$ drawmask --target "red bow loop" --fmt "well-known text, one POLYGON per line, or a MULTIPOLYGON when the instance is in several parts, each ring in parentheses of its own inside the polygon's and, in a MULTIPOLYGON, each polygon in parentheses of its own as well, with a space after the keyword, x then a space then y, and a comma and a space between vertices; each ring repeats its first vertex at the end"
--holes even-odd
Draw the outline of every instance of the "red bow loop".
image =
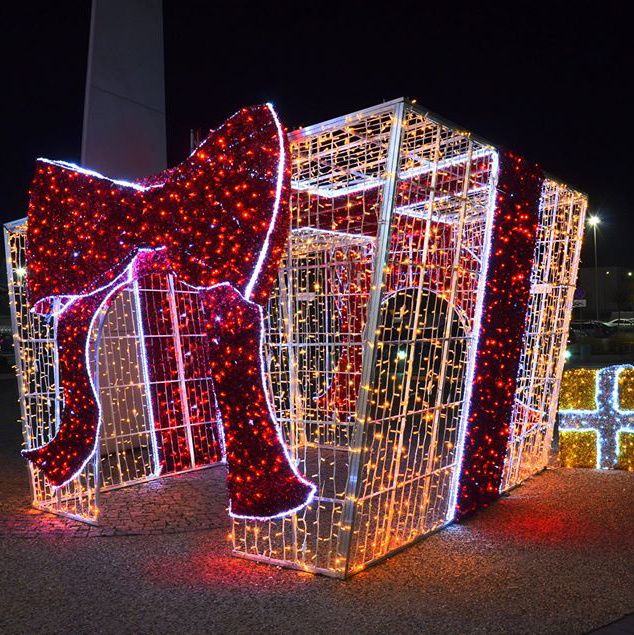
POLYGON ((272 282, 272 272, 266 261, 280 259, 270 250, 280 248, 275 236, 288 230, 288 206, 284 204, 289 190, 289 166, 285 137, 273 109, 266 105, 242 109, 215 131, 181 164, 152 177, 133 182, 117 181, 67 163, 39 159, 31 190, 28 218, 27 261, 29 265, 28 292, 32 304, 49 297, 86 295, 109 285, 118 277, 141 249, 165 249, 170 268, 182 280, 194 286, 208 287, 227 282, 245 295, 266 296, 272 282))

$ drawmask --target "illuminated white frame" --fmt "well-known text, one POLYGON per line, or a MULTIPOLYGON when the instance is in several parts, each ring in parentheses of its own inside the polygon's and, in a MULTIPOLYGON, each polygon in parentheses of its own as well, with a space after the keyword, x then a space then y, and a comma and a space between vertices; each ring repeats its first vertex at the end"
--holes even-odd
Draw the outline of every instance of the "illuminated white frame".
MULTIPOLYGON (((329 188, 316 186, 296 180, 292 181, 292 188, 297 191, 304 192, 311 195, 330 199, 359 193, 372 189, 377 189, 384 185, 386 178, 382 176, 368 179, 360 183, 340 188, 329 188)), ((398 180, 405 180, 451 167, 460 165, 468 160, 465 154, 441 160, 435 162, 427 161, 421 166, 400 171, 398 175, 398 180)), ((473 152, 471 156, 471 161, 486 157, 494 153, 489 146, 473 152)))
MULTIPOLYGON (((470 161, 488 157, 491 161, 489 183, 485 186, 474 188, 469 191, 469 195, 476 194, 488 190, 489 194, 485 221, 481 276, 483 283, 478 293, 474 315, 473 330, 474 337, 465 375, 465 399, 460 420, 457 444, 456 468, 453 475, 446 521, 450 522, 455 519, 457 511, 457 497, 463 460, 464 448, 469 416, 477 352, 480 338, 481 322, 488 271, 493 224, 497 202, 497 184, 499 176, 499 153, 489 146, 473 152, 470 161)), ((299 181, 292 181, 292 189, 320 197, 333 198, 360 192, 379 187, 385 183, 385 177, 375 179, 371 179, 361 184, 338 189, 332 188, 322 188, 304 185, 299 181)), ((466 154, 434 162, 428 162, 423 166, 399 172, 399 179, 412 178, 432 171, 466 163, 468 159, 466 154)), ((393 213, 419 218, 427 218, 429 214, 413 212, 415 209, 429 205, 429 199, 419 203, 394 208, 393 213)), ((359 234, 330 230, 318 230, 324 232, 359 238, 359 234)), ((446 195, 441 197, 434 198, 433 201, 454 199, 455 195, 446 195)), ((441 217, 431 218, 445 223, 441 217)))
POLYGON ((499 153, 489 150, 492 162, 490 190, 485 222, 482 267, 479 277, 482 282, 477 296, 473 328, 474 338, 467 366, 467 370, 465 378, 465 395, 461 418, 457 443, 457 453, 447 517, 448 522, 455 520, 457 512, 457 501, 461 475, 463 467, 464 449, 469 422, 477 353, 481 334, 481 324, 490 257, 490 251, 492 239, 493 225, 497 203, 497 186, 499 175, 499 153))

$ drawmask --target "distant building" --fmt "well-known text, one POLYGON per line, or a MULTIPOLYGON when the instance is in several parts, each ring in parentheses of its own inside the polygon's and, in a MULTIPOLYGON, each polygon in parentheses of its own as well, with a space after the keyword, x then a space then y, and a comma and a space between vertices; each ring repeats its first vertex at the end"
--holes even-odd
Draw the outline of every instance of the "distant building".
MULTIPOLYGON (((622 317, 634 317, 634 268, 616 267, 598 267, 598 284, 599 316, 603 321, 618 317, 620 312, 622 317)), ((576 299, 581 300, 580 305, 585 299, 585 307, 574 308, 573 319, 595 319, 596 312, 595 267, 589 266, 580 268, 577 283, 576 299)))

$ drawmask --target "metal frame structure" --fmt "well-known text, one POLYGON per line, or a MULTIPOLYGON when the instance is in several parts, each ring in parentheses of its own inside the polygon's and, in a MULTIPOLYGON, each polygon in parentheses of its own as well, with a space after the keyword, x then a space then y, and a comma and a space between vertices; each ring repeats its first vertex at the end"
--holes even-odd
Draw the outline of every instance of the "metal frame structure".
POLYGON ((495 204, 497 161, 495 149, 403 100, 398 100, 295 132, 291 136, 292 176, 292 229, 286 261, 280 272, 279 294, 270 303, 268 331, 268 359, 276 409, 292 453, 303 473, 320 487, 314 503, 291 517, 265 523, 233 521, 234 555, 344 578, 453 520, 460 463, 488 259, 488 244, 495 204))
MULTIPOLYGON (((212 380, 201 370, 208 367, 198 350, 194 363, 188 360, 196 340, 205 336, 198 311, 193 310, 199 295, 170 276, 152 274, 123 288, 91 334, 90 348, 98 365, 93 379, 102 406, 98 450, 76 478, 61 488, 52 489, 38 468, 29 463, 31 489, 34 507, 89 523, 98 523, 100 492, 145 482, 159 477, 221 464, 220 442, 209 384, 212 380), (155 369, 148 369, 145 349, 153 346, 155 369), (177 317, 185 309, 193 318, 183 323, 177 317), (150 303, 154 307, 151 312, 141 310, 150 303), (157 316, 154 322, 148 322, 147 315, 157 316)), ((26 296, 26 270, 25 255, 26 218, 5 225, 5 246, 24 443, 27 449, 43 445, 56 434, 63 399, 60 389, 55 317, 45 318, 31 311, 26 296)))
POLYGON ((510 437, 504 469, 501 492, 510 489, 547 466, 549 459, 562 375, 584 228, 587 200, 586 196, 547 176, 543 184, 539 211, 540 217, 531 282, 530 297, 514 407, 510 425, 510 437))
MULTIPOLYGON (((494 147, 408 101, 399 99, 290 133, 292 234, 265 319, 266 335, 263 354, 271 398, 290 454, 303 474, 319 488, 311 505, 286 517, 268 521, 232 520, 234 555, 342 578, 350 575, 453 521, 471 393, 497 190, 498 152, 494 147)), ((98 492, 220 462, 222 435, 217 429, 214 405, 196 338, 204 337, 196 308, 197 292, 168 276, 155 274, 123 289, 91 337, 99 361, 96 381, 104 410, 100 451, 73 482, 53 492, 37 469, 29 466, 35 506, 89 522, 98 521, 98 492), (150 346, 159 362, 149 369, 144 352, 150 346), (142 317, 148 313, 159 316, 153 325, 142 317)), ((509 489, 543 467, 548 459, 583 228, 585 196, 547 177, 544 183, 530 299, 502 490, 509 489)), ((54 435, 63 397, 59 394, 55 323, 30 312, 26 299, 24 250, 25 220, 6 225, 5 240, 24 436, 27 447, 43 444, 54 435)))
MULTIPOLYGON (((25 228, 26 218, 5 225, 5 249, 10 307, 13 327, 17 377, 24 444, 27 449, 44 444, 55 435, 60 415, 62 400, 60 392, 58 354, 56 343, 56 324, 54 320, 48 321, 30 310, 26 296, 25 228)), ((98 514, 98 487, 95 461, 89 461, 76 479, 56 490, 51 487, 39 469, 29 463, 28 467, 33 505, 38 508, 87 522, 95 522, 98 514)))

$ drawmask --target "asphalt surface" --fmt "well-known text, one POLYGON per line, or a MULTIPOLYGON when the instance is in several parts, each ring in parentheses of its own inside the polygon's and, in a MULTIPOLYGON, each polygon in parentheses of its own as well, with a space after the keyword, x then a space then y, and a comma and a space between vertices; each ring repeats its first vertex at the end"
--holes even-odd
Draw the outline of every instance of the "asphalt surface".
MULTIPOLYGON (((558 469, 541 474, 468 521, 445 529, 377 566, 343 582, 232 558, 227 537, 229 525, 223 510, 222 470, 207 470, 210 487, 218 488, 213 498, 219 521, 194 531, 111 536, 37 532, 33 538, 10 532, 0 538, 0 633, 8 633, 292 633, 586 633, 634 612, 634 473, 558 469)), ((0 380, 0 502, 6 519, 28 515, 26 471, 18 452, 20 443, 14 380, 0 380)), ((46 526, 48 515, 41 515, 35 524, 46 526)))

